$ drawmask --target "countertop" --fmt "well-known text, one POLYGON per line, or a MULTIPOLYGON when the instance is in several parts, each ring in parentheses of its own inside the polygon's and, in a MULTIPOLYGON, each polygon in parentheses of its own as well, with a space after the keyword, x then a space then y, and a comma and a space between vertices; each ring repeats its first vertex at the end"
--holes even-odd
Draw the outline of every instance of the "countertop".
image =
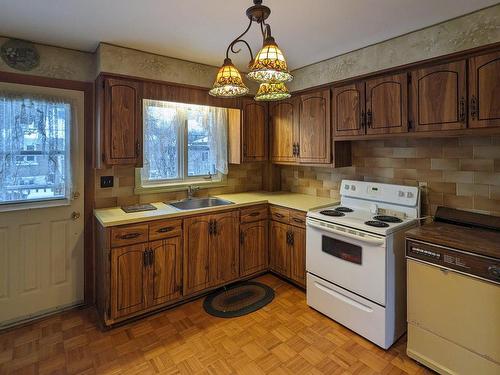
POLYGON ((338 204, 336 200, 329 198, 312 196, 303 194, 287 192, 270 192, 261 191, 257 192, 249 192, 241 193, 216 195, 215 197, 227 200, 233 202, 234 204, 222 206, 205 208, 193 210, 179 210, 162 202, 151 203, 158 209, 156 210, 139 212, 135 213, 125 213, 120 207, 97 209, 93 211, 96 218, 102 226, 106 227, 143 222, 160 219, 187 216, 200 213, 215 212, 235 208, 258 204, 265 204, 267 203, 297 210, 306 211, 313 209, 338 204))
POLYGON ((500 233, 492 230, 487 230, 475 228, 471 228, 440 222, 432 222, 424 225, 420 227, 414 228, 406 232, 406 237, 410 239, 414 239, 426 242, 482 255, 496 258, 500 258, 500 233))

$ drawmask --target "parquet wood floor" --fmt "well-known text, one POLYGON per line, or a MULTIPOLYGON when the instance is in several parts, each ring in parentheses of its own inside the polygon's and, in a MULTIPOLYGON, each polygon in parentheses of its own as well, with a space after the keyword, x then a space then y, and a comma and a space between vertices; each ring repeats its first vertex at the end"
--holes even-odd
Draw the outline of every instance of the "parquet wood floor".
POLYGON ((405 355, 406 343, 404 337, 388 351, 383 350, 307 306, 304 292, 271 275, 266 275, 257 279, 271 286, 276 290, 276 299, 264 308, 249 315, 232 319, 223 319, 210 316, 203 311, 201 299, 103 333, 96 326, 96 316, 93 309, 76 310, 59 314, 23 327, 0 333, 0 374, 213 374, 217 375, 234 374, 258 375, 263 374, 329 374, 336 375, 359 374, 432 374, 429 370, 422 367, 405 355))

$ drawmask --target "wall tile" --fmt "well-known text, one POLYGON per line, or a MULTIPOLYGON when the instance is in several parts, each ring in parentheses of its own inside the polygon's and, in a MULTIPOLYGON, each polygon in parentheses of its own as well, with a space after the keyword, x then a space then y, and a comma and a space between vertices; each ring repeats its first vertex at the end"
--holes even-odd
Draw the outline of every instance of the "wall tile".
POLYGON ((423 192, 422 211, 424 215, 433 215, 438 206, 445 205, 460 209, 465 209, 500 215, 498 204, 500 197, 500 159, 485 157, 495 155, 495 151, 490 148, 493 143, 498 141, 500 137, 490 137, 484 136, 464 141, 460 138, 444 138, 393 140, 356 141, 352 142, 352 150, 354 157, 352 167, 335 169, 292 166, 283 167, 281 171, 283 189, 317 195, 326 196, 329 190, 330 198, 339 199, 340 182, 343 178, 418 186, 418 182, 427 182, 428 187, 423 192))

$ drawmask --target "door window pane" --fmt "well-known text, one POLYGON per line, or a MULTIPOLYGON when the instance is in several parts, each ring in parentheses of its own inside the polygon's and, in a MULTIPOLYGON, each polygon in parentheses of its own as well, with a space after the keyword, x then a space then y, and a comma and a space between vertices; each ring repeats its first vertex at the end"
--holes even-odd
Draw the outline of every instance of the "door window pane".
POLYGON ((59 99, 46 99, 39 97, 27 97, 0 93, 0 204, 15 203, 44 200, 61 199, 67 198, 69 194, 70 178, 70 160, 69 156, 70 146, 71 112, 71 105, 59 99))

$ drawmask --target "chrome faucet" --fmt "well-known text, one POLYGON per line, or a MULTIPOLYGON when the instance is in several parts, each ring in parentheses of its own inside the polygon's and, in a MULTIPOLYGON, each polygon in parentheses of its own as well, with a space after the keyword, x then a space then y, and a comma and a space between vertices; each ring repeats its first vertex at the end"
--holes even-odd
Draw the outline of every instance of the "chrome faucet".
POLYGON ((199 187, 193 186, 194 185, 189 185, 187 189, 187 197, 188 199, 192 199, 195 191, 199 190, 199 187))

